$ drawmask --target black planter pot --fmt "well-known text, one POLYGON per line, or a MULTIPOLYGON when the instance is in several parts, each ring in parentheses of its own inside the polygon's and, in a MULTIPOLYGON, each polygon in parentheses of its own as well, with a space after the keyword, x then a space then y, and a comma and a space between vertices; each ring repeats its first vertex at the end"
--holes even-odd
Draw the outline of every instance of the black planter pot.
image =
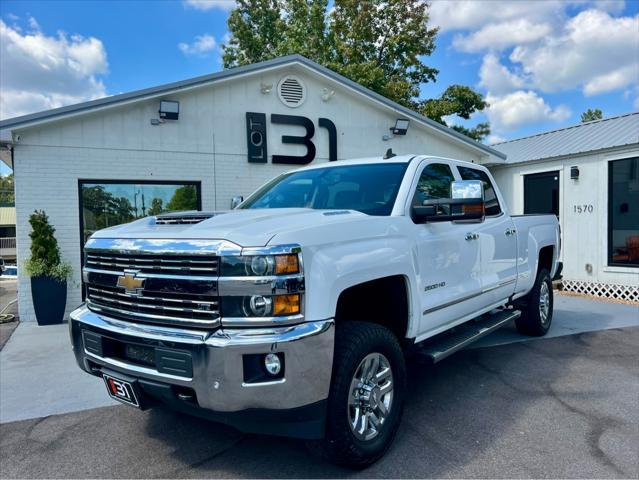
POLYGON ((66 301, 67 285, 66 281, 60 282, 49 277, 39 276, 37 277, 31 277, 31 286, 32 298, 37 321, 39 325, 49 325, 63 323, 66 301))

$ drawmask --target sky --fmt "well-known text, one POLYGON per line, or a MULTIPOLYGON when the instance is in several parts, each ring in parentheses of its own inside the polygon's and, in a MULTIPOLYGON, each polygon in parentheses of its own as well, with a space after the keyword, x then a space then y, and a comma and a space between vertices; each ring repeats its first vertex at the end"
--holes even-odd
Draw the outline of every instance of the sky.
MULTIPOLYGON (((581 113, 589 108, 600 108, 606 117, 639 110, 639 0, 568 0, 514 1, 481 0, 469 1, 431 0, 429 25, 439 27, 435 53, 422 61, 441 70, 436 82, 422 85, 421 98, 437 97, 451 84, 469 85, 484 94, 490 106, 467 121, 452 117, 446 121, 470 126, 485 120, 491 122, 492 134, 485 141, 490 144, 579 123, 581 113)), ((144 88, 221 70, 221 47, 228 35, 226 20, 235 0, 57 1, 1 0, 0 5, 0 118, 7 118, 144 88)))

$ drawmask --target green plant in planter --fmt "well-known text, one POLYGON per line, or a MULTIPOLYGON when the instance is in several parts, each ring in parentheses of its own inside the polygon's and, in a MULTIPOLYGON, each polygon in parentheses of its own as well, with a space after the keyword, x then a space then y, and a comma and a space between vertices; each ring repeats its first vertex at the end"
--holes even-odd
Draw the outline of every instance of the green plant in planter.
POLYGON ((31 256, 25 263, 24 267, 26 272, 31 278, 31 291, 34 309, 38 325, 48 325, 61 323, 64 317, 67 293, 67 279, 72 275, 72 269, 69 263, 61 261, 59 247, 54 235, 55 231, 44 211, 36 211, 30 217, 29 221, 32 228, 30 235, 31 241, 31 256))
POLYGON ((31 239, 31 256, 25 263, 25 270, 27 274, 32 277, 48 277, 64 283, 72 274, 72 268, 69 263, 61 261, 59 249, 57 241, 54 235, 55 230, 49 222, 48 217, 45 212, 36 210, 29 218, 29 222, 32 228, 32 232, 29 235, 31 239))

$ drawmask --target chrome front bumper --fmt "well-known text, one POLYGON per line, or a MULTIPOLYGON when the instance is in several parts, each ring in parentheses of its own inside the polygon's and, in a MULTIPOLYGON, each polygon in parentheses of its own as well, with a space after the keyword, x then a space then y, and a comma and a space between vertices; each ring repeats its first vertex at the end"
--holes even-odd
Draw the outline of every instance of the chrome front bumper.
POLYGON ((76 359, 81 368, 89 373, 98 374, 103 369, 138 379, 172 386, 192 389, 196 395, 198 407, 217 412, 237 412, 252 409, 289 410, 323 401, 328 397, 332 368, 334 341, 334 323, 333 319, 274 328, 219 329, 213 332, 133 323, 115 319, 91 311, 83 306, 71 313, 70 332, 76 359), (105 354, 101 356, 88 351, 83 341, 83 330, 125 343, 130 342, 151 347, 168 348, 189 353, 192 360, 192 374, 183 376, 160 372, 155 368, 129 362, 120 358, 113 358, 105 354), (284 377, 274 381, 251 383, 244 382, 243 356, 253 354, 265 354, 270 352, 284 354, 284 377))

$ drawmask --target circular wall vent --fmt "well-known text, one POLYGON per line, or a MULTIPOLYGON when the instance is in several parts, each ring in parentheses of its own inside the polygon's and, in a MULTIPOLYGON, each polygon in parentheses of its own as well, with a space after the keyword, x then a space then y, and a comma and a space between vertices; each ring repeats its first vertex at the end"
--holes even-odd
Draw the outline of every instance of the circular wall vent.
POLYGON ((278 95, 280 100, 286 105, 293 108, 300 106, 304 103, 306 96, 306 88, 299 78, 295 76, 286 76, 279 81, 278 88, 278 95))

